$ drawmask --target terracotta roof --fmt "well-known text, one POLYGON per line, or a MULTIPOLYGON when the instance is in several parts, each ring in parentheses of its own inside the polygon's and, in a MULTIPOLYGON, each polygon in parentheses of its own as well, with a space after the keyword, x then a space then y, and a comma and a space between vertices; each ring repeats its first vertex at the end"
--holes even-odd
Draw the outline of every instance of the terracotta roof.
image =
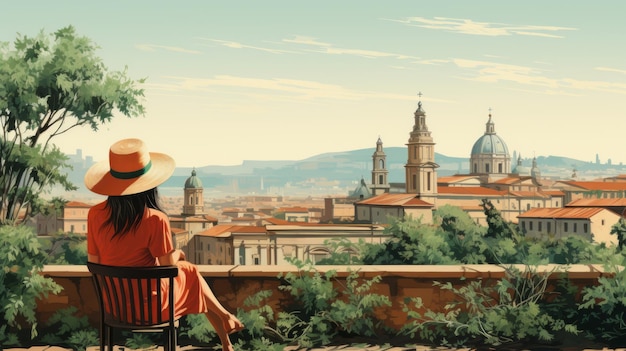
POLYGON ((216 222, 219 221, 215 218, 211 216, 206 215, 192 216, 174 215, 170 215, 169 217, 170 221, 177 222, 216 222))
POLYGON ((304 207, 283 207, 276 210, 279 212, 293 212, 308 213, 308 209, 304 207))
POLYGON ((438 193, 447 195, 451 194, 462 195, 472 195, 483 196, 487 195, 494 196, 502 196, 507 194, 507 192, 484 187, 444 187, 438 186, 438 193))
POLYGON ((567 204, 566 203, 566 207, 621 207, 626 206, 626 198, 601 199, 597 199, 580 199, 574 200, 567 204))
POLYGON ((197 234, 197 235, 218 237, 216 236, 225 236, 225 234, 240 233, 249 233, 266 234, 266 229, 262 226, 252 226, 230 225, 216 225, 209 229, 201 232, 197 234))
POLYGON ((565 193, 563 191, 559 190, 543 190, 541 191, 547 195, 554 196, 565 196, 565 193))
POLYGON ((416 194, 396 193, 387 193, 376 196, 356 202, 356 204, 376 205, 381 206, 392 206, 415 207, 433 207, 434 205, 424 201, 416 197, 416 194))
POLYGON ((66 207, 71 207, 84 208, 88 208, 92 207, 92 205, 77 201, 69 201, 63 206, 66 207))
POLYGON ((531 197, 538 198, 546 198, 550 197, 546 194, 542 192, 532 191, 510 191, 510 194, 517 197, 522 197, 527 198, 531 197))
POLYGON ((519 176, 517 177, 506 177, 493 182, 493 184, 512 184, 519 183, 523 181, 532 178, 528 176, 519 176))
POLYGON ((277 225, 282 224, 293 224, 293 222, 290 222, 286 220, 280 219, 273 217, 268 217, 261 219, 265 222, 269 222, 267 223, 277 225))
POLYGON ((565 208, 534 208, 519 215, 518 218, 552 218, 575 219, 588 219, 603 211, 609 211, 603 208, 589 207, 567 207, 565 208))
POLYGON ((172 227, 171 229, 170 227, 170 231, 174 234, 178 234, 184 232, 186 232, 186 230, 181 228, 176 228, 172 227))
POLYGON ((440 177, 437 179, 437 183, 440 184, 455 183, 470 179, 474 179, 478 178, 475 176, 463 175, 464 176, 459 175, 454 175, 456 176, 448 176, 440 177))
POLYGON ((615 182, 593 181, 565 181, 561 182, 572 186, 581 188, 585 190, 594 190, 611 191, 615 191, 626 190, 626 182, 615 182))

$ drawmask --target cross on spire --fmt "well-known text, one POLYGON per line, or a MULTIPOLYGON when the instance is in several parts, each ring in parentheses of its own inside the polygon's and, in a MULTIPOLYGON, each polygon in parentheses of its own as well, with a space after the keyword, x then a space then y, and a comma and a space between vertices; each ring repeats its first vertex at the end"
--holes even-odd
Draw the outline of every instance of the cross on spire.
POLYGON ((421 101, 421 99, 422 93, 420 92, 422 91, 418 92, 418 94, 417 94, 421 101))
POLYGON ((492 109, 490 106, 489 111, 490 116, 491 115, 492 109))

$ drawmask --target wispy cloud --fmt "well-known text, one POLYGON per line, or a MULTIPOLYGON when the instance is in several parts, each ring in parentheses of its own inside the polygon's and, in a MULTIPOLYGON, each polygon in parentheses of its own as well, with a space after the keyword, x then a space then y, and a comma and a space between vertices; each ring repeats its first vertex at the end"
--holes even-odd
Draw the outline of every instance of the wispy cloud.
POLYGON ((381 51, 365 49, 345 48, 335 46, 329 43, 318 41, 317 38, 302 36, 296 36, 292 39, 283 39, 282 41, 287 43, 303 45, 315 47, 314 49, 304 49, 304 51, 335 55, 349 55, 367 58, 384 58, 407 59, 418 59, 420 58, 407 55, 381 51))
POLYGON ((611 68, 607 67, 597 67, 594 69, 601 71, 611 72, 623 74, 626 74, 626 70, 622 69, 611 68))
POLYGON ((278 49, 263 47, 256 46, 239 43, 239 42, 223 40, 208 38, 198 38, 205 41, 209 41, 225 47, 236 49, 248 49, 266 52, 274 54, 295 53, 297 52, 286 50, 278 49))
POLYGON ((566 31, 576 30, 576 28, 553 26, 525 25, 515 25, 500 23, 480 22, 469 19, 463 19, 440 17, 429 18, 419 17, 409 17, 405 19, 385 19, 385 20, 397 22, 412 26, 437 30, 441 30, 471 35, 494 36, 508 36, 512 35, 535 36, 550 38, 562 38, 563 36, 555 33, 566 31))
MULTIPOLYGON (((376 92, 355 90, 336 85, 314 81, 279 78, 270 79, 243 77, 228 75, 219 75, 212 78, 199 78, 175 76, 162 77, 163 82, 146 84, 148 89, 175 94, 186 92, 191 92, 198 94, 206 92, 237 95, 262 100, 316 101, 321 99, 342 100, 385 99, 415 101, 415 96, 376 92)), ((433 101, 433 99, 423 99, 433 101)), ((447 102, 443 100, 436 101, 447 102)))
POLYGON ((281 41, 288 43, 299 44, 315 46, 327 47, 332 46, 332 44, 323 42, 317 41, 317 39, 312 37, 296 35, 293 39, 284 39, 281 41))
POLYGON ((160 45, 150 44, 138 44, 134 46, 143 51, 155 51, 162 50, 181 53, 194 54, 199 54, 202 52, 195 50, 191 50, 178 47, 160 45))
MULTIPOLYGON (((544 75, 544 71, 529 67, 494 62, 463 59, 453 59, 453 63, 459 68, 467 70, 468 74, 463 79, 492 83, 505 82, 513 82, 522 85, 539 87, 543 88, 542 93, 557 95, 572 95, 572 90, 579 91, 590 90, 608 92, 622 94, 626 94, 626 84, 607 81, 601 81, 583 80, 571 78, 552 78, 544 75)), ((597 69, 626 74, 626 71, 600 67, 595 69, 597 69)))

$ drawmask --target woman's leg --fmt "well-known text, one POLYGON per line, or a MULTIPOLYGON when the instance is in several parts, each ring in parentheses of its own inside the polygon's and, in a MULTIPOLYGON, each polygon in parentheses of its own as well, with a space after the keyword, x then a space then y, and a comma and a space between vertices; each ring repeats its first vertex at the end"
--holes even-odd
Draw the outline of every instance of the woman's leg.
POLYGON ((232 351, 232 344, 229 337, 229 334, 243 329, 243 324, 232 314, 225 309, 217 299, 203 277, 200 281, 202 286, 203 296, 209 311, 204 314, 213 326, 222 344, 224 350, 232 351))

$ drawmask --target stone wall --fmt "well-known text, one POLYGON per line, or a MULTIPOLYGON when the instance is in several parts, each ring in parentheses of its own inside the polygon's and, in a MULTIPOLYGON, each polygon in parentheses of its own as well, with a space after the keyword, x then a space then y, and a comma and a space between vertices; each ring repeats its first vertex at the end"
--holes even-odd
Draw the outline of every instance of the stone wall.
MULTIPOLYGON (((446 304, 456 298, 449 292, 440 290, 432 285, 434 281, 449 282, 458 287, 464 285, 473 280, 482 279, 485 284, 492 284, 505 275, 505 268, 494 265, 432 265, 386 266, 317 266, 319 271, 335 270, 337 274, 336 286, 339 291, 344 290, 341 286, 350 271, 358 271, 360 278, 369 279, 379 275, 382 281, 374 286, 373 292, 389 296, 392 306, 379 309, 376 314, 388 326, 398 330, 407 320, 406 314, 401 310, 406 297, 421 297, 425 308, 441 311, 446 304)), ((269 304, 276 313, 280 311, 292 301, 292 297, 277 288, 285 282, 278 278, 279 274, 291 271, 297 273, 296 267, 284 266, 218 266, 198 265, 199 270, 212 288, 217 298, 229 311, 234 312, 239 308, 243 308, 245 299, 261 290, 269 290, 273 291, 269 304)), ((64 288, 59 295, 51 295, 39 302, 37 310, 39 324, 43 323, 57 310, 73 306, 87 316, 93 325, 98 325, 98 305, 92 281, 86 266, 49 265, 44 267, 42 274, 53 279, 64 288)), ((554 288, 559 277, 566 273, 573 283, 580 287, 596 284, 598 277, 611 273, 605 273, 601 265, 574 265, 568 266, 547 265, 536 267, 537 272, 550 275, 549 291, 554 288)), ((518 265, 518 269, 525 269, 524 265, 518 265)))

